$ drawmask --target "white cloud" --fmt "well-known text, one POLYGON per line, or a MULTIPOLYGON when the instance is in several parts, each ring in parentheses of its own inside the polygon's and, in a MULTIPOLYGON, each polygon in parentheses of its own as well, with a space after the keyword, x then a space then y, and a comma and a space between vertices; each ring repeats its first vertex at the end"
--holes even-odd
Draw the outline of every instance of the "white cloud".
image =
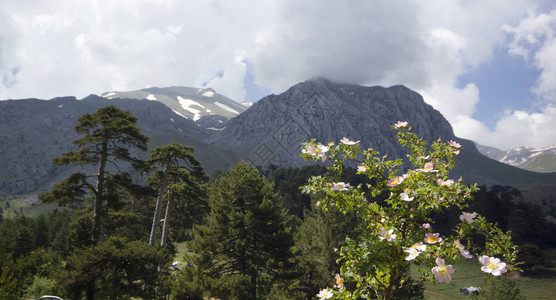
MULTIPOLYGON (((554 94, 556 83, 556 43, 554 39, 554 12, 538 14, 536 3, 543 0, 516 0, 510 5, 504 0, 472 1, 444 0, 339 1, 325 0, 288 1, 282 0, 195 1, 191 0, 92 0, 74 1, 70 0, 32 1, 4 0, 0 5, 0 99, 33 97, 46 98, 65 95, 85 96, 89 94, 115 90, 129 90, 152 86, 182 85, 200 87, 205 83, 220 93, 240 101, 246 96, 244 84, 248 63, 257 84, 274 93, 278 93, 294 84, 315 76, 324 76, 336 81, 369 85, 384 85, 403 84, 422 93, 425 99, 449 119, 459 136, 490 141, 497 139, 484 137, 505 133, 499 129, 485 135, 485 127, 471 117, 480 98, 480 91, 473 82, 458 87, 458 78, 492 59, 493 47, 503 45, 508 33, 513 36, 509 49, 514 53, 528 57, 542 72, 534 91, 546 99, 554 94)), ((512 112, 500 120, 500 124, 512 120, 537 124, 533 112, 523 121, 512 112)), ((547 114, 551 111, 546 107, 536 114, 547 114)))
POLYGON ((509 53, 521 56, 528 61, 532 59, 535 66, 541 70, 541 74, 533 90, 541 97, 550 101, 556 102, 556 9, 548 13, 542 13, 537 15, 531 14, 515 26, 506 25, 502 28, 511 35, 512 39, 508 46, 509 53))
POLYGON ((468 115, 458 116, 453 125, 456 134, 476 141, 481 144, 497 147, 503 149, 509 149, 524 146, 542 147, 556 144, 556 130, 553 129, 556 121, 556 9, 548 13, 534 14, 530 13, 527 17, 519 22, 517 26, 503 25, 503 30, 509 34, 511 39, 507 46, 509 53, 520 56, 531 63, 541 71, 535 86, 530 88, 539 96, 538 104, 531 111, 513 110, 506 110, 505 114, 497 121, 494 129, 490 130, 478 121, 473 119, 468 115))
POLYGON ((471 138, 479 144, 493 146, 505 150, 516 148, 523 146, 540 147, 556 144, 556 131, 552 129, 556 123, 556 106, 550 104, 545 107, 538 113, 530 113, 523 111, 514 111, 502 117, 497 123, 494 129, 490 130, 482 123, 467 116, 458 116, 453 124, 454 130, 459 133, 461 137, 471 138))

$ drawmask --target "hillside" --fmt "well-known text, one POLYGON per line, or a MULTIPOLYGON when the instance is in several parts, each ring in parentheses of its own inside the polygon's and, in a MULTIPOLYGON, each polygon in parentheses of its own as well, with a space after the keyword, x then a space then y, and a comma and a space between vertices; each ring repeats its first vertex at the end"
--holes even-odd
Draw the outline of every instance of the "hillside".
POLYGON ((550 172, 556 172, 556 146, 542 148, 522 147, 505 151, 492 147, 477 145, 478 150, 487 157, 494 159, 503 163, 531 171, 547 173, 550 172))
POLYGON ((128 99, 115 99, 111 100, 92 95, 81 100, 71 97, 57 98, 46 101, 35 99, 0 101, 0 180, 0 195, 11 195, 43 190, 76 169, 52 166, 51 159, 73 149, 72 141, 78 137, 73 128, 77 123, 77 119, 85 113, 95 113, 100 107, 115 105, 124 110, 128 110, 138 118, 138 125, 144 133, 151 138, 150 147, 174 141, 193 146, 196 150, 195 155, 203 162, 203 166, 210 172, 230 166, 236 161, 235 154, 217 147, 205 145, 200 141, 210 135, 210 130, 203 129, 192 121, 179 116, 166 106, 156 101, 128 99))

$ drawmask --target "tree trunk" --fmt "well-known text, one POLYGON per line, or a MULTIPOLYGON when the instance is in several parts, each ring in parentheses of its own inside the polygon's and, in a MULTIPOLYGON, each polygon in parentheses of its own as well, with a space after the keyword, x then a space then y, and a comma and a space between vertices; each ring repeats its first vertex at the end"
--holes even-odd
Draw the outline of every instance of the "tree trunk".
POLYGON ((105 171, 107 160, 107 153, 108 151, 106 143, 102 143, 102 150, 100 162, 98 170, 96 187, 95 188, 94 211, 93 215, 93 219, 92 240, 98 243, 104 240, 103 204, 104 185, 105 177, 105 171))
POLYGON ((161 246, 165 246, 166 245, 169 228, 170 224, 171 206, 171 200, 169 197, 165 213, 165 217, 164 219, 162 232, 161 241, 161 246))
POLYGON ((165 167, 163 176, 161 180, 159 191, 155 207, 155 211, 154 213, 151 231, 149 239, 149 245, 153 245, 155 244, 159 221, 162 202, 163 197, 166 190, 166 185, 169 168, 169 163, 168 161, 165 167))

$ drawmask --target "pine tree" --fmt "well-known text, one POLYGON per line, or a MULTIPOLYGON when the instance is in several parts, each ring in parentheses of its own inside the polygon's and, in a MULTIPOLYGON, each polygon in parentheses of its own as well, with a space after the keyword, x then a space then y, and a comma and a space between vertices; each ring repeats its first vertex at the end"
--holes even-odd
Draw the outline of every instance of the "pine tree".
POLYGON ((209 203, 211 211, 207 217, 205 225, 195 226, 196 238, 190 245, 190 249, 196 254, 191 257, 194 266, 201 273, 199 283, 203 285, 211 296, 228 299, 261 299, 274 287, 287 278, 288 271, 292 269, 291 262, 292 255, 290 249, 293 243, 292 235, 286 225, 288 217, 280 204, 279 196, 274 190, 274 186, 255 169, 245 163, 240 163, 215 180, 209 190, 209 203))
POLYGON ((141 161, 131 156, 129 149, 134 148, 145 151, 148 143, 149 138, 141 133, 140 129, 136 126, 137 118, 127 111, 123 111, 114 106, 109 106, 99 109, 95 114, 86 114, 79 118, 74 131, 85 136, 73 141, 78 150, 63 153, 61 157, 53 159, 54 164, 59 166, 71 164, 78 165, 90 165, 96 167, 96 174, 74 173, 60 183, 56 184, 50 192, 40 195, 40 199, 45 202, 56 202, 61 205, 74 204, 84 201, 90 194, 93 199, 93 217, 92 240, 98 242, 104 240, 104 221, 107 180, 118 177, 111 176, 108 172, 108 164, 112 165, 119 171, 117 161, 123 161, 131 163, 133 167, 137 168, 141 165, 141 161))
POLYGON ((149 240, 149 245, 154 245, 158 229, 163 198, 166 197, 168 201, 164 218, 162 235, 161 240, 161 245, 165 245, 167 238, 170 221, 172 199, 188 197, 193 199, 204 198, 202 184, 208 180, 204 173, 200 163, 192 154, 194 148, 175 143, 157 147, 150 151, 150 156, 146 163, 147 167, 151 169, 153 174, 149 179, 153 185, 158 186, 158 193, 149 240), (157 169, 162 167, 162 170, 157 169))

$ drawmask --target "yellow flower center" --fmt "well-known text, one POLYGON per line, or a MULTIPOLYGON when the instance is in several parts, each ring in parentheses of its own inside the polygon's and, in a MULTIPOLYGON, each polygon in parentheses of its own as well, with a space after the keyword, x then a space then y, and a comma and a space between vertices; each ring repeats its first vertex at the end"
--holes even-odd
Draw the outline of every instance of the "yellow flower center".
POLYGON ((446 266, 439 266, 438 269, 441 274, 446 274, 448 271, 446 266))
POLYGON ((492 269, 496 269, 497 267, 497 265, 491 262, 489 262, 488 265, 489 268, 492 269))

